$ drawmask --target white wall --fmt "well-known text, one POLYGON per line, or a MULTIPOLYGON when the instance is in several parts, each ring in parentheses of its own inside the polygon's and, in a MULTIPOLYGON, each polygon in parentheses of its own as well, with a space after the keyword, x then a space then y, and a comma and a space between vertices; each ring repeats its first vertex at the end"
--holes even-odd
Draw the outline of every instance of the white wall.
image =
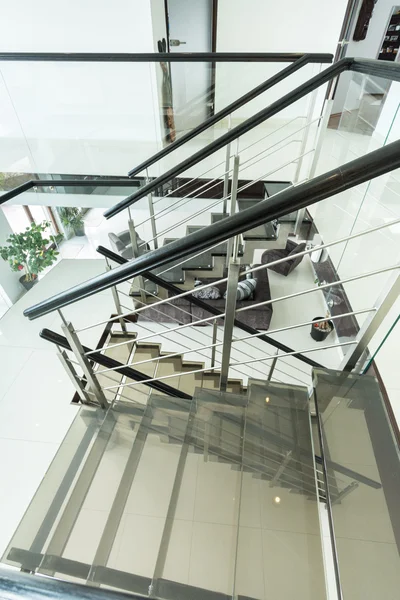
MULTIPOLYGON (((335 53, 346 6, 348 0, 337 0, 333 3, 328 0, 289 0, 283 5, 273 0, 219 0, 218 8, 217 51, 288 52, 304 52, 335 53)), ((236 63, 227 67, 220 65, 217 70, 217 109, 250 89, 287 65, 278 64, 236 63)), ((260 109, 290 90, 315 73, 315 69, 311 66, 299 72, 278 86, 275 91, 269 91, 251 103, 249 110, 254 111, 260 109)), ((249 117, 249 111, 243 110, 236 115, 241 118, 249 117)), ((294 108, 297 115, 305 107, 298 104, 294 108)), ((285 115, 293 115, 293 111, 287 111, 285 115)))
MULTIPOLYGON (((0 257, 0 283, 11 302, 15 303, 23 293, 23 289, 19 281, 21 274, 11 271, 8 261, 3 261, 0 257)), ((2 210, 0 208, 0 246, 5 245, 6 239, 13 233, 5 216, 2 210)))
MULTIPOLYGON (((0 134, 6 138, 1 143, 0 170, 72 173, 124 174, 139 161, 158 149, 160 141, 160 125, 156 79, 157 64, 141 63, 102 63, 2 62, 0 66, 0 134)), ((153 5, 142 0, 120 0, 116 3, 88 0, 84 2, 72 0, 61 11, 49 0, 33 3, 28 0, 10 3, 0 0, 2 19, 2 35, 0 41, 0 51, 61 52, 154 52, 152 16, 153 5)))
POLYGON ((28 0, 19 0, 15 2, 0 0, 2 31, 0 42, 0 50, 6 52, 34 52, 38 51, 49 52, 141 52, 152 51, 152 39, 146 36, 151 27, 150 3, 145 0, 119 0, 112 2, 105 0, 69 0, 64 6, 56 5, 50 0, 42 0, 35 2, 28 0))

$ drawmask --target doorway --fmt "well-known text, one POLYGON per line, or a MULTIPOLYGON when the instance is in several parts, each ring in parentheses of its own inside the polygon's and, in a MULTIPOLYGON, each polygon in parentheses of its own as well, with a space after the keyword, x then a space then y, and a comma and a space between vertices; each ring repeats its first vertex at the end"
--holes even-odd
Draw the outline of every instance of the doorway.
MULTIPOLYGON (((391 0, 384 0, 375 3, 372 8, 365 0, 351 0, 347 14, 348 18, 343 28, 344 33, 339 44, 340 52, 336 58, 353 57, 367 58, 390 61, 399 61, 400 33, 400 6, 392 4, 391 0)), ((391 82, 387 79, 354 73, 342 73, 335 91, 332 114, 329 124, 330 128, 336 129, 340 128, 349 132, 370 136, 379 130, 379 122, 381 114, 391 88, 391 82)))
MULTIPOLYGON (((175 127, 178 135, 195 127, 205 120, 214 112, 214 64, 209 62, 189 63, 171 63, 171 74, 175 127)), ((216 4, 216 0, 196 0, 196 2, 189 2, 185 0, 165 0, 168 39, 170 52, 211 52, 215 51, 216 4)))

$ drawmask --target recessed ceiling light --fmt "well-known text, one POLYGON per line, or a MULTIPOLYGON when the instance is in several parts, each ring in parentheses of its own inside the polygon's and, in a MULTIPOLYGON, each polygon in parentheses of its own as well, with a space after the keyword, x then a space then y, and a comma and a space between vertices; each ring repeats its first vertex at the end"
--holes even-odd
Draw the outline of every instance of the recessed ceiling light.
POLYGON ((281 500, 282 499, 278 496, 275 496, 274 499, 274 503, 276 504, 280 504, 281 500))
POLYGON ((268 397, 266 397, 265 400, 266 403, 269 403, 270 402, 270 398, 268 397))

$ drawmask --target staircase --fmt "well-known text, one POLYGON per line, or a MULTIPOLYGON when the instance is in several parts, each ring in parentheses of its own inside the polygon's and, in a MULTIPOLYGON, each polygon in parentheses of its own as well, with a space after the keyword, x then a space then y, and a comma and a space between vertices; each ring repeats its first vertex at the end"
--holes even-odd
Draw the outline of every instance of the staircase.
MULTIPOLYGON (((186 271, 198 271, 200 276, 202 271, 213 271, 215 267, 215 257, 222 257, 226 259, 228 243, 224 242, 202 254, 194 252, 192 257, 189 256, 183 264, 180 260, 169 262, 161 268, 154 271, 156 275, 162 272, 165 280, 171 283, 180 284, 185 282, 186 271)), ((261 201, 278 193, 291 186, 291 182, 260 182, 256 185, 249 186, 249 182, 241 181, 240 184, 244 187, 248 186, 251 190, 237 194, 237 210, 241 212, 253 207, 261 201)), ((247 255, 245 255, 245 242, 257 242, 257 248, 265 246, 265 242, 277 240, 279 229, 279 222, 277 221, 268 222, 251 229, 242 235, 238 250, 238 257, 245 257, 247 262, 251 262, 253 248, 250 244, 247 255)), ((196 198, 192 198, 189 192, 194 185, 188 186, 184 185, 182 194, 188 195, 192 200, 202 198, 217 199, 222 197, 222 183, 212 185, 210 191, 202 189, 205 185, 202 179, 196 179, 195 181, 201 192, 194 190, 192 194, 196 194, 196 198)), ((229 216, 229 213, 217 212, 210 212, 209 224, 214 224, 229 216)), ((193 225, 189 223, 186 227, 185 237, 204 228, 208 225, 193 225)), ((176 241, 181 238, 167 236, 161 239, 164 246, 176 241)), ((281 222, 291 222, 295 220, 296 212, 285 217, 281 222)), ((162 228, 163 215, 162 210, 156 225, 162 228)), ((188 201, 176 208, 178 212, 188 201)), ((177 179, 177 185, 182 185, 181 180, 177 179)))
MULTIPOLYGON (((246 392, 237 384, 231 386, 232 392, 223 393, 214 388, 212 373, 191 381, 195 387, 192 400, 184 400, 151 392, 147 398, 137 386, 132 388, 132 401, 119 398, 105 415, 95 408, 82 407, 55 458, 5 555, 6 562, 23 569, 69 580, 110 587, 159 598, 208 598, 217 600, 231 597, 233 588, 239 598, 260 598, 261 590, 248 572, 250 557, 256 558, 258 546, 249 547, 250 539, 263 536, 264 553, 270 538, 291 527, 300 528, 304 537, 318 534, 318 507, 307 389, 250 380, 246 392), (53 499, 51 490, 59 490, 53 499)), ((324 580, 321 545, 317 542, 311 555, 298 556, 305 574, 297 584, 300 598, 324 598, 324 580)), ((273 562, 283 568, 286 561, 282 546, 273 562)), ((160 361, 156 364, 166 372, 174 366, 160 361)), ((270 589, 278 585, 271 572, 270 589)), ((149 346, 145 353, 159 350, 149 346)))
MULTIPOLYGON (((151 180, 146 172, 146 184, 104 212, 108 219, 126 210, 131 250, 138 254, 131 262, 101 247, 97 251, 108 259, 106 271, 25 309, 24 314, 32 321, 58 311, 61 324, 41 331, 39 336, 53 343, 81 402, 74 421, 2 558, 4 563, 27 572, 89 585, 86 590, 102 587, 102 592, 125 591, 137 596, 173 600, 287 600, 324 600, 334 594, 346 600, 398 596, 400 532, 398 500, 400 494, 398 432, 376 379, 362 374, 367 346, 395 301, 400 289, 399 266, 391 260, 373 271, 360 269, 345 279, 287 290, 280 289, 246 306, 239 279, 315 252, 315 248, 291 253, 266 264, 252 265, 254 248, 262 249, 277 238, 277 219, 292 233, 295 216, 301 220, 307 208, 336 195, 339 205, 343 192, 400 168, 400 141, 394 141, 315 177, 334 87, 322 88, 347 71, 400 82, 399 65, 346 57, 234 127, 151 180), (383 293, 349 316, 362 315, 362 329, 351 339, 342 340, 334 333, 338 315, 323 317, 292 304, 288 320, 268 329, 239 319, 247 311, 281 305, 286 301, 383 274, 393 275, 383 293), (308 96, 309 109, 300 129, 272 140, 261 126, 287 107, 308 96), (216 283, 197 284, 196 277, 215 268, 226 287, 221 311, 192 294, 216 283), (154 211, 153 194, 171 210, 171 194, 192 203, 191 214, 179 222, 177 209, 170 228, 159 230, 165 211, 154 211), (154 318, 159 306, 183 298, 208 314, 196 320, 181 305, 170 321, 154 318), (152 229, 137 251, 133 206, 145 198, 150 216, 137 225, 152 229), (292 164, 294 185, 265 179, 292 164), (208 196, 197 173, 217 180, 221 195, 208 196), (301 145, 285 164, 272 155, 291 143, 301 145), (194 167, 195 178, 182 194, 180 178, 194 167), (244 196, 240 178, 249 166, 253 179, 244 196), (337 371, 322 367, 331 363, 324 351, 337 350, 337 371), (96 350, 86 346, 103 324, 105 329, 96 350), (165 352, 171 333, 179 336, 178 350, 165 352), (196 199, 213 199, 205 210, 197 211, 196 199), (322 113, 315 114, 317 94, 325 98, 322 113), (319 320, 323 339, 318 347, 314 329, 319 320), (70 304, 89 301, 79 307, 71 323, 70 304), (317 131, 309 150, 307 141, 312 123, 317 131), (136 279, 140 300, 130 298, 136 279), (99 317, 89 299, 97 294, 99 317), (208 336, 194 349, 200 330, 208 336), (223 200, 223 212, 209 212, 223 200), (228 199, 237 212, 227 215, 228 199), (207 227, 197 220, 207 214, 207 227), (252 131, 255 136, 246 142, 243 137, 252 131), (210 159, 205 172, 200 164, 210 159)), ((161 158, 305 65, 313 55, 292 56, 293 63, 130 172, 142 172, 161 158)), ((398 225, 398 218, 368 229, 352 227, 350 235, 317 246, 319 251, 398 225)), ((2 203, 35 186, 32 180, 3 195, 2 203)))

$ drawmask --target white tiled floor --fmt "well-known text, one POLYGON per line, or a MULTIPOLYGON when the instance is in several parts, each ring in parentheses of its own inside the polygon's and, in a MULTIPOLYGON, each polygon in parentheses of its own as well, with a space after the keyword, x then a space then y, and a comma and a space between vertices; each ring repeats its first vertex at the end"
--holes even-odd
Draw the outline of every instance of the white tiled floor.
MULTIPOLYGON (((22 312, 25 308, 63 289, 68 285, 74 285, 101 272, 104 268, 101 261, 79 261, 79 269, 74 261, 66 261, 59 264, 40 282, 4 315, 0 322, 0 360, 1 366, 0 389, 0 422, 1 472, 2 482, 0 498, 0 511, 3 516, 0 531, 0 553, 3 551, 41 480, 76 413, 76 408, 70 405, 74 389, 55 353, 55 349, 39 337, 39 332, 44 326, 61 333, 59 317, 53 314, 32 322, 22 316, 22 312)), ((90 311, 84 305, 67 307, 64 313, 78 326, 84 323, 89 313, 94 319, 104 317, 104 310, 112 312, 112 298, 104 293, 98 297, 94 303, 90 302, 90 311)), ((86 343, 93 343, 99 339, 100 331, 96 330, 86 336, 86 343)))

